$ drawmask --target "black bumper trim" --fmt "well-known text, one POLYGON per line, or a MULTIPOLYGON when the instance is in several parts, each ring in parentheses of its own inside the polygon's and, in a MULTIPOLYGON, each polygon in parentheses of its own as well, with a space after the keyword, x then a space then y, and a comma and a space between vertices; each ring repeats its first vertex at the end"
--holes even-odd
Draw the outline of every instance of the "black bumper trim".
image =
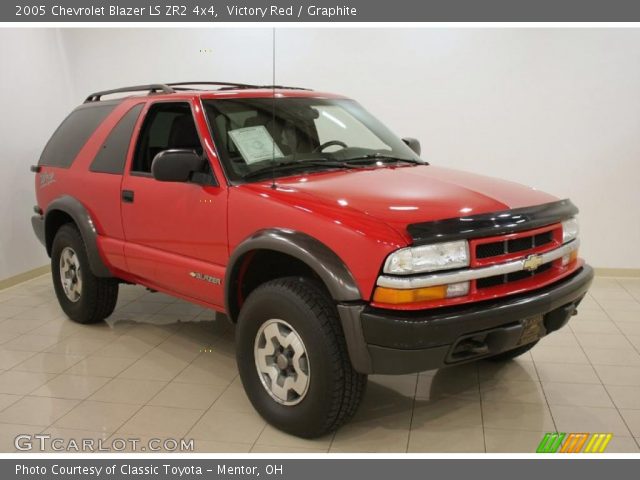
POLYGON ((34 215, 31 219, 32 225, 36 236, 41 243, 46 247, 45 230, 44 217, 41 215, 34 215))
POLYGON ((368 308, 361 315, 364 335, 368 344, 401 349, 418 349, 450 344, 463 332, 488 329, 510 322, 542 313, 546 313, 582 297, 587 290, 593 277, 593 270, 587 265, 570 277, 562 280, 558 283, 530 293, 512 297, 504 297, 497 301, 482 302, 444 309, 440 311, 425 313, 425 311, 408 312, 403 315, 393 311, 368 308))
POLYGON ((349 332, 346 338, 354 368, 362 373, 402 374, 438 368, 452 363, 452 352, 462 339, 476 335, 484 336, 491 335, 488 352, 482 355, 473 356, 470 360, 492 355, 520 346, 520 334, 526 329, 524 321, 540 315, 542 319, 543 334, 547 334, 564 326, 586 293, 593 279, 593 269, 585 264, 578 272, 550 286, 522 295, 462 306, 439 309, 429 312, 402 312, 375 309, 370 307, 343 307, 340 314, 345 330, 349 332))

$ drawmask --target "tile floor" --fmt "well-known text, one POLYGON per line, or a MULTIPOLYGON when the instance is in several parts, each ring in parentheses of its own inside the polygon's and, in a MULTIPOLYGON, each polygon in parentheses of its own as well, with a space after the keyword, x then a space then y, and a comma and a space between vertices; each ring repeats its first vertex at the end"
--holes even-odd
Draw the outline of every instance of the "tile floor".
POLYGON ((483 362, 430 372, 400 376, 372 376, 363 405, 354 420, 335 434, 316 440, 301 440, 272 429, 254 412, 241 387, 234 361, 233 330, 224 319, 215 321, 213 313, 140 287, 122 286, 117 311, 107 325, 81 326, 66 319, 57 304, 47 275, 0 292, 0 452, 13 451, 16 434, 47 433, 60 439, 99 439, 138 438, 143 442, 151 438, 193 438, 195 451, 222 452, 533 452, 545 431, 610 432, 614 434, 608 452, 639 452, 640 439, 640 279, 597 278, 579 313, 566 328, 543 340, 531 353, 507 364, 483 362))

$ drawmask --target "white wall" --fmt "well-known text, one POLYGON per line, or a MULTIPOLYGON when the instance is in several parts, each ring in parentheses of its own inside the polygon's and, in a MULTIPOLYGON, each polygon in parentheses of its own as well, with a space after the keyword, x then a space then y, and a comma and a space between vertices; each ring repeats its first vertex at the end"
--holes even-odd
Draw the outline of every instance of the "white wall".
MULTIPOLYGON (((422 141, 424 157, 433 163, 515 180, 572 200, 582 208, 583 254, 597 267, 640 269, 640 97, 640 29, 317 29, 287 28, 276 30, 276 82, 338 92, 354 97, 402 136, 415 136, 422 141)), ((14 147, 9 173, 0 179, 3 198, 29 209, 32 203, 32 178, 21 170, 35 160, 46 138, 69 109, 67 88, 72 88, 74 104, 92 91, 128 84, 191 79, 270 83, 272 74, 271 29, 223 28, 197 29, 68 29, 60 31, 62 49, 68 60, 68 79, 60 69, 65 63, 55 41, 56 31, 0 31, 0 40, 10 36, 10 46, 0 46, 4 82, 13 90, 0 92, 15 112, 28 108, 49 113, 37 119, 38 129, 15 129, 16 115, 3 118, 13 126, 0 129, 14 147), (21 103, 14 92, 25 87, 24 68, 32 73, 26 82, 53 82, 60 96, 36 98, 21 103), (6 61, 17 67, 9 69, 10 79, 4 77, 6 61), (29 136, 26 149, 19 136, 29 136), (16 196, 12 185, 19 185, 20 195, 16 196)), ((0 233, 4 258, 9 247, 19 247, 0 261, 0 278, 42 262, 41 250, 36 250, 27 217, 2 201, 0 223, 17 229, 15 234, 0 233)))
POLYGON ((60 43, 60 38, 57 30, 3 29, 0 33, 0 147, 2 151, 0 178, 0 280, 46 264, 48 260, 43 248, 34 235, 30 221, 35 203, 34 174, 29 171, 29 166, 36 163, 45 144, 53 131, 72 108, 70 86, 68 80, 68 69, 60 43))
POLYGON ((569 197, 581 208, 582 253, 595 267, 640 269, 640 29, 453 29, 311 30, 291 29, 278 32, 278 80, 284 82, 344 93, 357 99, 400 135, 420 138, 424 157, 433 163, 519 181, 561 197, 569 197))
POLYGON ((93 91, 121 86, 161 82, 218 80, 245 83, 272 83, 272 42, 271 29, 169 29, 70 29, 62 30, 63 45, 67 51, 74 83, 75 94, 80 100, 93 91))

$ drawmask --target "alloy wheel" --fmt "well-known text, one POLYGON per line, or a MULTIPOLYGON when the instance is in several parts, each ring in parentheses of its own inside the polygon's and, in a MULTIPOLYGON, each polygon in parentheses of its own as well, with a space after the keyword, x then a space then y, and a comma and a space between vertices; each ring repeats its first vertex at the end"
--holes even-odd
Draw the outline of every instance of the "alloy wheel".
POLYGON ((74 250, 69 247, 65 247, 62 251, 60 256, 59 267, 61 282, 65 295, 70 301, 75 303, 80 299, 82 291, 82 280, 80 263, 78 256, 74 250))
POLYGON ((279 319, 271 319, 262 324, 257 333, 254 346, 254 355, 256 367, 263 386, 272 398, 279 403, 288 406, 295 405, 303 400, 308 390, 310 377, 310 367, 306 349, 301 337, 289 323, 279 319))

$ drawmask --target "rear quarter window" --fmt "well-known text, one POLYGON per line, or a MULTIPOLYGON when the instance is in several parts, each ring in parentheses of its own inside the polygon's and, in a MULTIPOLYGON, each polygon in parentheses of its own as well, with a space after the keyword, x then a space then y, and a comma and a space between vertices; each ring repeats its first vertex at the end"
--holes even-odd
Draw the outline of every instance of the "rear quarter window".
POLYGON ((44 166, 51 166, 65 168, 71 166, 76 157, 89 138, 98 127, 117 105, 111 104, 109 105, 101 105, 81 106, 74 110, 62 123, 55 132, 45 147, 38 164, 44 166))
POLYGON ((95 157, 90 167, 90 171, 100 173, 123 174, 128 151, 135 126, 144 104, 140 103, 131 108, 118 122, 111 131, 95 157))

